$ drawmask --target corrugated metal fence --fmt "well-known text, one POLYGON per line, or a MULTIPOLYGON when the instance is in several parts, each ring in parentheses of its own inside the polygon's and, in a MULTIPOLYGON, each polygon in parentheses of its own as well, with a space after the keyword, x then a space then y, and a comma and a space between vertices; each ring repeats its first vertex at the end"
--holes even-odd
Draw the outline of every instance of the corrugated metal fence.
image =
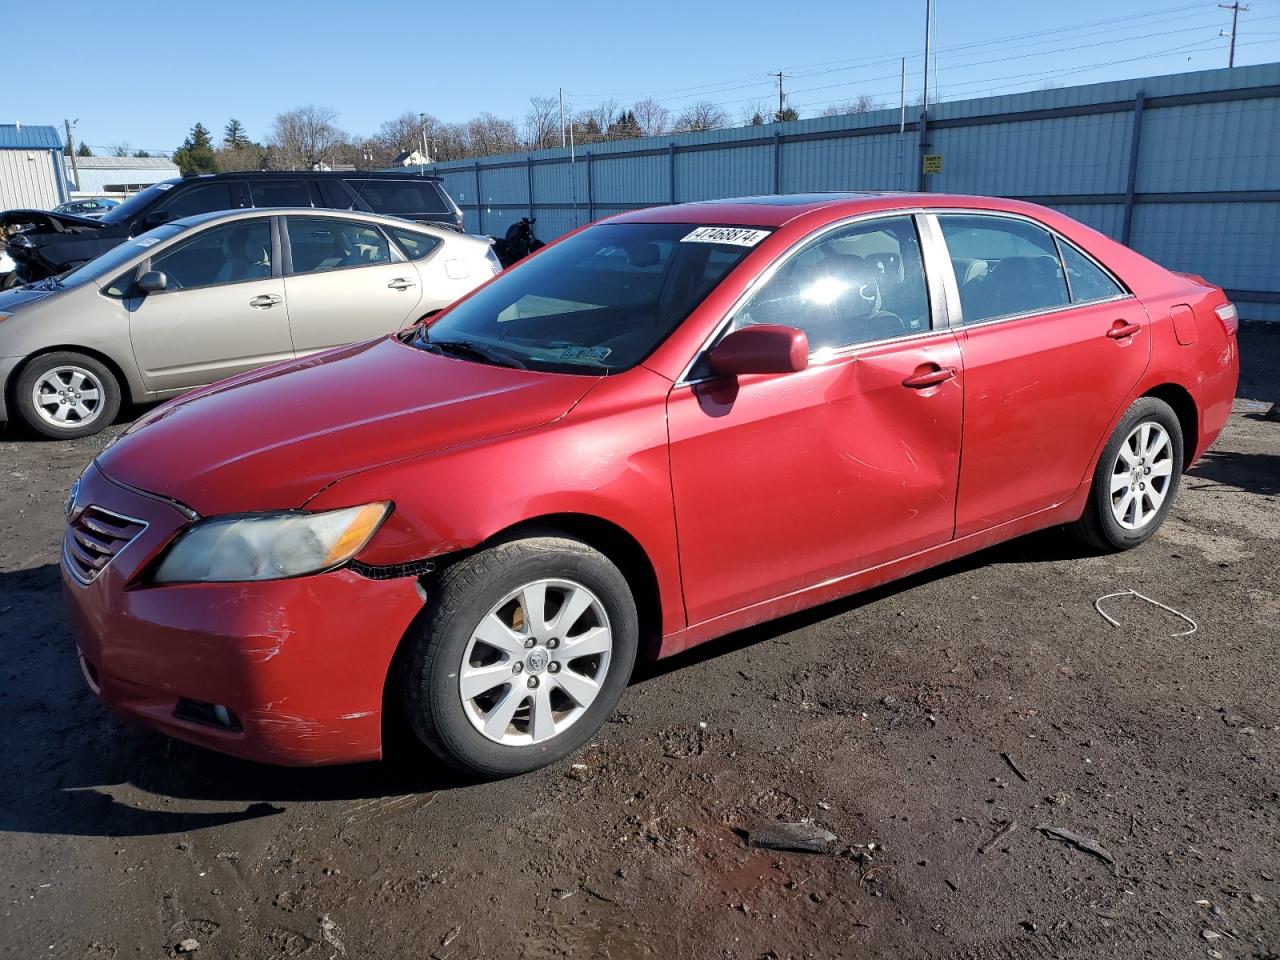
MULTIPOLYGON (((1200 273, 1228 289, 1246 318, 1280 320, 1280 63, 1039 91, 936 105, 930 110, 929 153, 942 155, 942 172, 924 177, 927 191, 1015 196, 1052 206, 1126 243, 1171 268, 1200 273)), ((431 165, 464 211, 468 231, 498 235, 521 216, 537 216, 537 234, 547 241, 593 219, 644 206, 745 195, 818 191, 917 189, 920 156, 918 124, 910 119, 900 133, 898 108, 858 115, 587 145, 574 153, 560 149, 431 165)))

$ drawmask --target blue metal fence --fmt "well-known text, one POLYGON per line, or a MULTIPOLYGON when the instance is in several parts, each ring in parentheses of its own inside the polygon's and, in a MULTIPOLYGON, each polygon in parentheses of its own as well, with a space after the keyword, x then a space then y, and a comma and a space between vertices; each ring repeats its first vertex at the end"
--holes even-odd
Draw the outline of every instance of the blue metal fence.
MULTIPOLYGON (((1198 272, 1227 288, 1247 318, 1280 320, 1280 62, 1262 65, 1113 82, 938 104, 931 108, 928 129, 929 152, 942 155, 942 172, 922 177, 927 191, 1013 196, 1055 207, 1174 269, 1198 272)), ((559 149, 431 165, 464 211, 468 231, 498 235, 521 216, 537 216, 537 234, 548 240, 596 218, 639 207, 742 195, 820 191, 916 189, 920 180, 920 132, 915 119, 900 127, 897 108, 856 115, 587 145, 574 153, 559 149)))

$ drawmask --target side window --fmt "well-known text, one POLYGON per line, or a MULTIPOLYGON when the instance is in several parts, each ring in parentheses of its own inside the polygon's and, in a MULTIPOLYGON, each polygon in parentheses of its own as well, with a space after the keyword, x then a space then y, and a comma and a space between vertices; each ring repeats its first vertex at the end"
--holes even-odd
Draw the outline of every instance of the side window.
POLYGON ((409 260, 420 260, 424 258, 443 242, 438 238, 427 234, 394 228, 389 228, 389 231, 409 260))
POLYGON ((450 211, 433 181, 417 180, 349 180, 348 184, 368 205, 374 212, 398 215, 413 213, 446 213, 450 211))
POLYGON ((808 337, 811 351, 849 346, 928 330, 930 326, 928 297, 919 242, 913 219, 906 215, 855 224, 820 238, 789 258, 765 285, 753 295, 734 316, 731 325, 734 330, 751 324, 780 324, 802 329, 808 337))
POLYGON ((1059 240, 1059 246, 1066 270, 1072 302, 1077 303, 1096 301, 1123 295, 1125 291, 1105 272, 1068 242, 1059 240))
POLYGON ((232 209, 236 207, 229 184, 223 182, 201 184, 173 191, 173 196, 158 209, 169 212, 173 220, 204 213, 232 209))
POLYGON ((1070 300, 1055 241, 1049 231, 1030 223, 1010 218, 942 214, 938 219, 954 269, 960 297, 964 324, 971 324, 995 318, 1045 310, 1068 305, 1070 300))
POLYGON ((185 289, 269 278, 272 273, 270 223, 265 219, 251 219, 205 230, 197 236, 153 258, 149 269, 164 272, 167 279, 167 290, 185 289))
POLYGON ((312 206, 310 192, 306 182, 301 180, 273 180, 263 181, 251 181, 250 186, 253 205, 257 207, 308 207, 312 206))
POLYGON ((366 224, 333 218, 289 217, 287 221, 287 234, 291 252, 293 274, 321 272, 391 262, 391 248, 388 240, 378 229, 366 224))

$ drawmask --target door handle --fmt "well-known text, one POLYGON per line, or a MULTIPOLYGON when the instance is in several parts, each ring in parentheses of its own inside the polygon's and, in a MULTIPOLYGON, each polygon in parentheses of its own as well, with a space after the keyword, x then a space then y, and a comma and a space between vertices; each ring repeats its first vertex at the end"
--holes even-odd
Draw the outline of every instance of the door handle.
POLYGON ((400 290, 408 289, 417 285, 416 281, 406 278, 396 278, 387 283, 387 287, 391 289, 400 290))
POLYGON ((939 367, 934 364, 934 369, 914 374, 903 381, 902 385, 907 388, 922 389, 938 385, 954 378, 957 373, 956 369, 951 367, 939 367))
POLYGON ((281 302, 282 298, 278 295, 261 295, 251 299, 248 303, 251 308, 258 309, 267 309, 281 302))
POLYGON ((1117 320, 1115 324, 1106 332, 1109 338, 1118 340, 1132 336, 1140 332, 1141 328, 1139 325, 1131 323, 1121 320, 1117 320))

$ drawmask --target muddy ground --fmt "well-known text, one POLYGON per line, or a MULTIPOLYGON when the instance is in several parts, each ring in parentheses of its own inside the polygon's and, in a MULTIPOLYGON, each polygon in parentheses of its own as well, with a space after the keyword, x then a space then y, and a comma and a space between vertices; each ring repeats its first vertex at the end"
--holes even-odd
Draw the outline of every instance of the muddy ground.
POLYGON ((0 434, 0 708, 7 736, 0 760, 0 955, 7 957, 171 957, 183 940, 199 941, 197 958, 794 957, 1130 958, 1275 957, 1280 950, 1280 428, 1263 413, 1280 395, 1280 330, 1245 329, 1245 373, 1235 414, 1212 454, 1191 470, 1165 529, 1144 548, 1121 556, 1087 557, 1056 535, 1022 539, 883 590, 727 639, 643 671, 598 739, 569 763, 504 783, 465 783, 407 745, 385 764, 301 771, 272 769, 223 758, 113 721, 83 687, 60 608, 56 559, 65 489, 105 439, 42 443, 12 432, 0 434), (829 855, 749 849, 740 832, 771 819, 814 820, 840 837, 829 855), (1198 632, 1171 639, 1182 623, 1136 601, 1111 601, 1125 627, 1113 628, 1093 609, 1095 597, 1133 587, 1194 617, 1198 632), (1115 863, 1045 835, 1038 825, 1058 825, 1099 844, 1115 863))

